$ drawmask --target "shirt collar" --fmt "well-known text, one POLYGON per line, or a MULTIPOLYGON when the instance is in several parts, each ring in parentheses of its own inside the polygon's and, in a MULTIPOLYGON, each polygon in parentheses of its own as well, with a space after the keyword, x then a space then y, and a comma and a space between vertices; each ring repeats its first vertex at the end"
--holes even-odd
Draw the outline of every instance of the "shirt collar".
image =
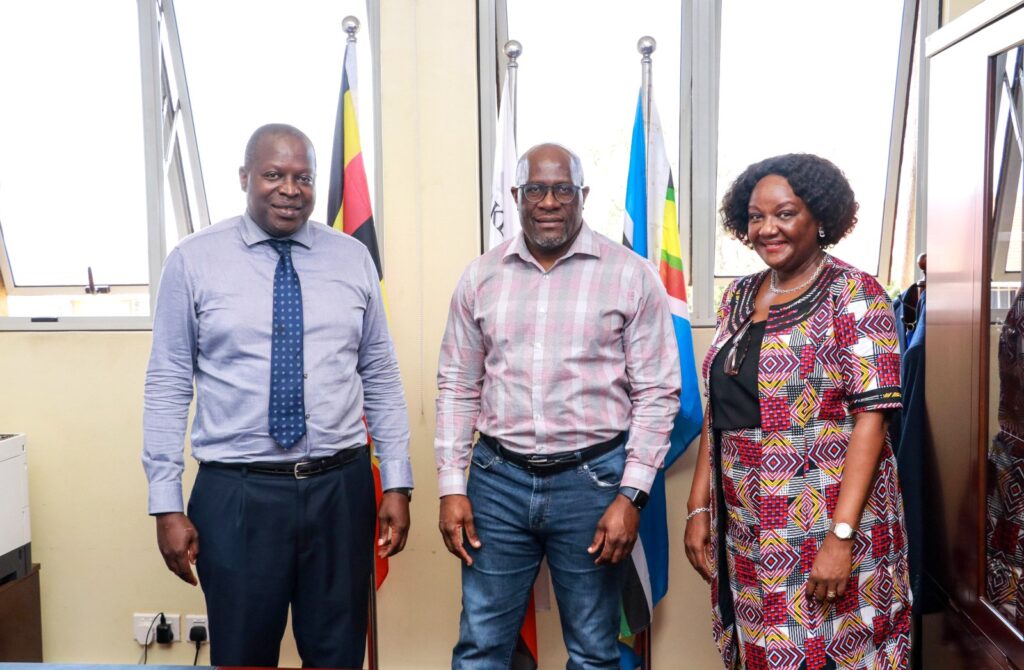
MULTIPOLYGON (((556 265, 570 257, 579 254, 600 258, 601 254, 597 236, 584 221, 579 233, 566 253, 555 262, 556 265)), ((520 230, 504 252, 503 257, 517 256, 528 263, 538 264, 526 245, 523 232, 520 230)))
MULTIPOLYGON (((264 242, 272 237, 256 224, 247 211, 242 215, 242 221, 241 232, 243 241, 247 246, 251 247, 257 244, 264 242)), ((298 244, 308 249, 312 247, 312 231, 308 219, 295 233, 286 238, 275 238, 278 239, 289 239, 298 244)))

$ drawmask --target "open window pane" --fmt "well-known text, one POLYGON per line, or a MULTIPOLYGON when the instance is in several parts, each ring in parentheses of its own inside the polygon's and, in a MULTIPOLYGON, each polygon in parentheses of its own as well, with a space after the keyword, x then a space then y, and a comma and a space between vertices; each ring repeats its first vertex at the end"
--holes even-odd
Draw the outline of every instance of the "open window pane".
POLYGON ((358 35, 358 114, 362 151, 373 202, 375 158, 373 154, 374 121, 373 108, 372 52, 365 0, 294 0, 284 12, 278 0, 176 0, 175 9, 211 219, 215 222, 244 212, 245 198, 239 187, 238 168, 242 163, 245 144, 253 130, 266 123, 279 122, 292 124, 310 136, 317 154, 318 196, 313 218, 325 223, 334 128, 346 39, 341 20, 351 14, 362 22, 358 35))
POLYGON ((517 144, 520 154, 537 143, 554 141, 573 149, 581 158, 586 183, 591 189, 583 215, 591 227, 614 240, 622 239, 624 204, 632 129, 641 82, 641 57, 636 48, 637 40, 646 34, 655 37, 658 46, 653 56, 653 89, 674 174, 678 176, 679 39, 681 30, 680 3, 670 2, 621 3, 604 0, 508 0, 508 38, 520 41, 524 52, 518 60, 517 144))
POLYGON ((1021 191, 1018 189, 1018 196, 1014 207, 1014 211, 1008 243, 1008 252, 1005 270, 1006 274, 1013 273, 1020 274, 1022 265, 1022 256, 1020 251, 1024 246, 1022 243, 1022 205, 1024 200, 1021 196, 1021 191))
MULTIPOLYGON (((747 165, 773 155, 796 152, 818 153, 844 170, 860 202, 859 221, 853 232, 832 251, 838 256, 871 273, 877 273, 903 7, 902 1, 847 2, 815 0, 789 0, 785 3, 756 0, 723 0, 718 141, 718 195, 719 201, 732 181, 747 165)), ((755 254, 717 228, 715 273, 719 276, 743 275, 763 266, 755 254)))
POLYGON ((134 0, 85 3, 74 0, 51 0, 47 2, 0 3, 0 77, 0 89, 6 92, 0 111, 0 226, 13 281, 10 310, 14 314, 18 289, 51 286, 85 286, 90 265, 98 285, 144 285, 148 283, 146 204, 137 8, 134 0))

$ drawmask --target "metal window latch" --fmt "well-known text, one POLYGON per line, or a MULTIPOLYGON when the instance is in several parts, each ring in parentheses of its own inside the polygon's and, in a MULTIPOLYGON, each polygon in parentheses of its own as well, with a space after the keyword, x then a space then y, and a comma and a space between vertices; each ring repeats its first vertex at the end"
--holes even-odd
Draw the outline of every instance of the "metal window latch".
POLYGON ((110 286, 97 286, 94 281, 91 265, 87 268, 88 280, 88 285, 84 288, 84 292, 91 295, 102 294, 106 294, 110 293, 110 286))

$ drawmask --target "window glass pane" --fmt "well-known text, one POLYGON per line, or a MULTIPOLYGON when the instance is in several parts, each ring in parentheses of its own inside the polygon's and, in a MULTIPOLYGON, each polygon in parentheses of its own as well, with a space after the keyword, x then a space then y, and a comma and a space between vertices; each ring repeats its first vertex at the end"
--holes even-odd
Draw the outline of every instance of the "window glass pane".
MULTIPOLYGON (((1015 206, 1008 244, 1009 248, 1005 270, 1008 273, 1020 273, 1022 266, 1022 256, 1021 251, 1024 247, 1022 243, 1022 204, 1024 204, 1024 195, 1019 188, 1015 206)), ((1022 185, 1018 183, 1019 187, 1022 185)))
POLYGON ((678 136, 680 6, 674 2, 643 2, 624 7, 621 2, 586 0, 508 0, 508 36, 523 43, 523 55, 518 59, 517 146, 520 154, 537 143, 552 141, 565 145, 581 156, 586 184, 591 188, 584 215, 589 226, 616 241, 621 240, 631 135, 641 81, 641 56, 636 49, 637 39, 648 34, 658 41, 653 57, 653 88, 673 172, 678 181, 678 136))
MULTIPOLYGON (((889 289, 904 290, 917 280, 921 274, 915 252, 916 246, 917 224, 919 216, 917 209, 918 189, 917 171, 919 128, 919 79, 918 56, 915 45, 912 59, 907 109, 894 224, 889 289)), ((917 33, 914 38, 914 45, 920 44, 920 20, 918 20, 917 33)))
MULTIPOLYGON (((780 3, 757 0, 723 0, 719 109, 718 196, 720 200, 731 181, 749 164, 770 156, 794 152, 816 153, 830 160, 845 172, 860 202, 859 221, 853 232, 832 251, 838 256, 867 271, 877 273, 903 3, 892 0, 841 2, 837 0, 789 0, 780 3)), ((718 225, 716 252, 716 275, 741 275, 764 266, 754 253, 725 235, 718 225)))
POLYGON ((148 284, 146 201, 137 8, 134 0, 86 3, 75 0, 51 0, 47 2, 0 2, 0 90, 6 92, 0 110, 0 222, 14 280, 13 289, 36 286, 86 285, 89 265, 98 284, 148 284))
POLYGON ((374 183, 372 54, 365 0, 297 0, 288 3, 286 12, 280 0, 176 0, 175 7, 211 220, 215 222, 244 212, 245 198, 239 187, 238 170, 243 160, 244 147, 253 130, 266 123, 277 122, 292 124, 310 136, 317 154, 317 204, 312 218, 325 223, 329 185, 332 145, 346 39, 341 20, 354 14, 362 23, 357 34, 358 105, 361 145, 373 202, 374 183))

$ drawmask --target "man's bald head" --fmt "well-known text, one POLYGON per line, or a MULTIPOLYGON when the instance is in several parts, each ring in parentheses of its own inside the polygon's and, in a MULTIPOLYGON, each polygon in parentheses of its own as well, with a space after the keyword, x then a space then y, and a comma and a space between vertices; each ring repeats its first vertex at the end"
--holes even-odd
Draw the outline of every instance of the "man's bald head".
POLYGON ((531 157, 553 151, 562 152, 566 156, 570 169, 572 184, 583 187, 583 170, 580 158, 571 150, 561 144, 548 142, 536 145, 525 152, 518 161, 516 172, 516 185, 521 185, 525 183, 528 177, 531 157))
POLYGON ((280 123, 270 123, 257 128, 252 134, 247 143, 245 149, 243 167, 247 170, 251 169, 256 156, 257 149, 261 141, 265 138, 271 137, 288 136, 297 138, 306 144, 312 152, 312 144, 308 137, 300 130, 292 125, 280 123))

